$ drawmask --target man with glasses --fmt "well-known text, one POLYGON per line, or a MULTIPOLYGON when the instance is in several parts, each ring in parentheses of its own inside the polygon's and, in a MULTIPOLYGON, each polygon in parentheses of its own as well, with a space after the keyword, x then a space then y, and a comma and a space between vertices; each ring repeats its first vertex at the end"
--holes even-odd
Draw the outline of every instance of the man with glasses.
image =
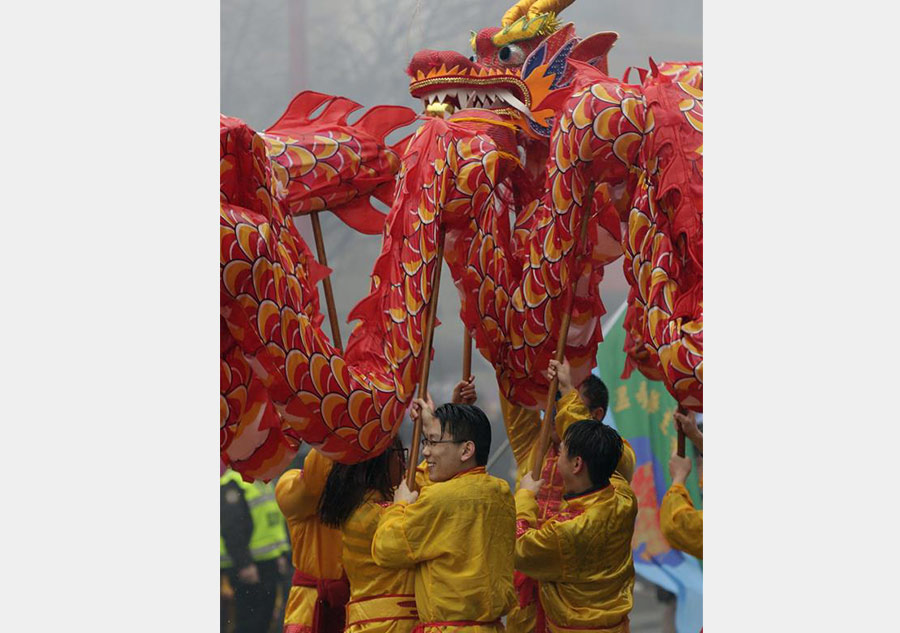
POLYGON ((451 633, 474 633, 504 631, 500 618, 513 606, 516 596, 513 586, 513 559, 515 535, 515 505, 507 482, 485 473, 491 442, 491 424, 480 409, 472 405, 448 403, 435 410, 432 403, 417 398, 411 410, 412 419, 422 418, 422 452, 431 484, 418 492, 411 492, 403 481, 396 490, 393 503, 381 517, 373 539, 372 552, 375 563, 387 568, 414 568, 416 603, 422 629, 428 631, 431 624, 451 633))

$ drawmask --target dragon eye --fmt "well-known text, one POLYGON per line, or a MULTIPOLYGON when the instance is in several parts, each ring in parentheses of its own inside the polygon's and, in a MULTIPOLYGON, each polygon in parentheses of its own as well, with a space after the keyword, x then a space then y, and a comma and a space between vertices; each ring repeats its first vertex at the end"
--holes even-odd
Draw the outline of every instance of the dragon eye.
POLYGON ((525 59, 525 55, 521 48, 513 43, 502 47, 498 52, 498 58, 500 62, 506 65, 519 65, 523 63, 525 59))

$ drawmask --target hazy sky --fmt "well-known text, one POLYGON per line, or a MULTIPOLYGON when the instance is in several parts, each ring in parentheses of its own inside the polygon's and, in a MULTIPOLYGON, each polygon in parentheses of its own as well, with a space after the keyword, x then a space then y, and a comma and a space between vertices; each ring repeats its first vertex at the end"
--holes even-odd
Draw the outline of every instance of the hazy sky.
MULTIPOLYGON (((276 121, 296 92, 308 89, 348 97, 367 107, 383 103, 406 105, 418 111, 420 102, 409 97, 405 69, 413 53, 423 48, 456 50, 469 56, 469 32, 497 24, 513 1, 436 2, 407 0, 334 0, 312 2, 303 0, 221 0, 221 112, 244 120, 259 131, 276 121)), ((619 77, 628 65, 647 67, 648 56, 657 61, 702 60, 702 2, 698 0, 607 1, 581 0, 562 12, 561 19, 573 22, 580 36, 611 30, 620 36, 609 57, 610 73, 619 77)), ((357 234, 325 212, 322 225, 344 342, 351 333, 345 315, 367 292, 372 264, 380 250, 380 237, 357 234)), ((461 371, 462 331, 457 293, 446 265, 439 300, 439 318, 443 324, 435 332, 435 356, 429 386, 437 404, 446 400, 461 371)), ((495 424, 494 448, 504 440, 492 367, 475 350, 472 366, 479 389, 479 403, 495 424)), ((601 293, 608 315, 627 297, 620 259, 607 267, 601 293)), ((296 221, 303 237, 314 248, 309 219, 296 221)), ((494 472, 502 475, 512 467, 511 460, 500 460, 494 472)), ((388 138, 396 141, 413 129, 409 128, 388 138)))

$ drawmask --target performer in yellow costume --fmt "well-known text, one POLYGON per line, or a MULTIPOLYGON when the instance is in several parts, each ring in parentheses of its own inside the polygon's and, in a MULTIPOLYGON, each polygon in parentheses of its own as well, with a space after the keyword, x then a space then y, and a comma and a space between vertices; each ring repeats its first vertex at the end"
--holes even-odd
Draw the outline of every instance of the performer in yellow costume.
MULTIPOLYGON (((577 388, 573 385, 568 362, 551 361, 548 371, 549 378, 558 377, 561 396, 558 401, 552 440, 544 459, 541 478, 545 482, 536 495, 535 499, 538 505, 537 527, 541 527, 545 521, 559 511, 564 492, 562 476, 558 470, 559 438, 571 424, 579 420, 590 418, 600 421, 605 415, 609 400, 608 389, 599 377, 591 375, 577 388)), ((539 450, 537 444, 541 418, 540 412, 526 409, 510 403, 501 392, 500 397, 504 423, 513 453, 517 463, 517 483, 531 468, 535 452, 539 450)), ((537 605, 537 583, 517 571, 515 578, 519 601, 507 617, 507 630, 511 633, 533 633, 536 629, 537 605)), ((630 483, 635 467, 635 452, 625 439, 621 458, 616 470, 630 483)))
POLYGON ((529 473, 524 476, 516 496, 517 516, 516 569, 539 581, 538 621, 544 619, 547 631, 554 633, 577 633, 595 631, 610 633, 625 633, 630 630, 628 617, 633 605, 634 572, 631 545, 637 511, 637 499, 624 476, 616 469, 621 460, 624 444, 615 429, 593 419, 585 419, 570 425, 564 431, 558 463, 566 491, 560 512, 537 528, 538 506, 535 496, 544 481, 534 481, 529 473))
POLYGON ((392 569, 414 569, 416 603, 420 621, 415 631, 421 633, 495 633, 504 630, 501 620, 515 602, 513 583, 513 555, 515 532, 515 506, 507 482, 487 474, 484 467, 489 457, 491 434, 489 421, 481 410, 471 405, 448 403, 434 410, 432 404, 416 399, 410 416, 422 416, 422 450, 431 483, 419 492, 410 492, 403 480, 394 495, 394 503, 381 515, 372 546, 373 560, 380 565, 392 569))
POLYGON ((295 571, 286 609, 283 633, 320 633, 314 628, 317 605, 319 626, 334 624, 336 617, 342 620, 343 610, 342 598, 346 601, 346 581, 341 581, 343 574, 341 559, 341 531, 322 525, 316 513, 319 501, 333 462, 312 449, 305 459, 302 470, 294 469, 285 472, 277 483, 275 492, 278 504, 287 521, 293 550, 292 558, 295 571))
POLYGON ((404 449, 398 437, 392 446, 379 456, 354 465, 335 464, 328 477, 319 507, 318 514, 323 525, 340 528, 342 532, 342 560, 350 585, 350 599, 347 605, 345 632, 350 633, 410 633, 418 621, 414 591, 414 577, 411 569, 388 569, 377 566, 372 557, 372 540, 380 518, 390 504, 393 496, 393 489, 400 481, 405 468, 404 449))
MULTIPOLYGON (((691 459, 673 454, 669 464, 672 483, 664 497, 660 509, 660 528, 665 538, 672 547, 701 559, 703 558, 703 511, 695 509, 689 493, 684 485, 692 467, 691 459)), ((702 435, 696 423, 694 412, 685 414, 677 413, 673 416, 678 426, 692 442, 702 459, 702 435)))

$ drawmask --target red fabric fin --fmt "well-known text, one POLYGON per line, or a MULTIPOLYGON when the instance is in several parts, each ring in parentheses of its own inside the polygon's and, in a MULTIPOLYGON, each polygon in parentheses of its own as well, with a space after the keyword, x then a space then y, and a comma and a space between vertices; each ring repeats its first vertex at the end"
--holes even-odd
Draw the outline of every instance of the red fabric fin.
POLYGON ((379 105, 371 108, 354 123, 352 127, 357 130, 366 132, 378 140, 384 141, 385 137, 393 131, 411 123, 416 119, 416 113, 408 107, 391 105, 379 105))
POLYGON ((332 209, 333 213, 347 225, 363 234, 381 234, 387 216, 373 207, 367 196, 366 197, 355 199, 348 203, 332 209))
POLYGON ((280 130, 285 130, 308 124, 310 114, 324 103, 335 98, 334 96, 312 91, 304 91, 295 96, 279 119, 265 131, 268 132, 274 132, 280 130))
MULTIPOLYGON (((358 302, 349 312, 347 318, 347 322, 350 323, 357 320, 364 321, 372 317, 376 313, 380 297, 375 294, 370 294, 358 302)), ((347 349, 345 345, 345 354, 347 349)))
POLYGON ((618 34, 610 31, 597 33, 586 38, 577 44, 572 51, 569 57, 570 60, 582 61, 591 64, 605 74, 608 74, 608 69, 607 56, 609 51, 614 45, 618 38, 618 34))
POLYGON ((372 193, 373 196, 380 201, 390 207, 392 204, 394 193, 394 181, 388 181, 376 187, 372 193))
POLYGON ((648 73, 648 70, 638 67, 630 66, 626 68, 626 69, 623 75, 622 82, 626 84, 630 82, 628 80, 631 70, 635 69, 638 71, 640 83, 643 84, 648 73))
POLYGON ((544 110, 549 108, 555 111, 559 111, 562 110, 564 103, 572 95, 572 86, 570 85, 550 92, 547 97, 542 100, 541 103, 536 106, 532 106, 532 111, 544 110))
POLYGON ((413 137, 414 133, 411 133, 393 145, 389 147, 402 159, 403 155, 410 140, 413 137))
POLYGON ((314 286, 319 282, 330 275, 333 271, 330 267, 323 265, 310 256, 307 260, 308 269, 309 283, 314 286))
POLYGON ((658 67, 654 60, 653 60, 651 56, 649 59, 648 57, 650 69, 653 76, 657 77, 661 74, 658 67))
POLYGON ((362 105, 352 100, 345 97, 335 97, 333 100, 327 103, 324 110, 315 120, 317 125, 326 125, 330 124, 343 126, 347 124, 347 116, 351 113, 363 107, 362 105))
POLYGON ((575 27, 573 23, 569 22, 560 27, 559 29, 547 37, 543 44, 546 44, 546 51, 545 62, 551 61, 569 41, 575 38, 575 27))

